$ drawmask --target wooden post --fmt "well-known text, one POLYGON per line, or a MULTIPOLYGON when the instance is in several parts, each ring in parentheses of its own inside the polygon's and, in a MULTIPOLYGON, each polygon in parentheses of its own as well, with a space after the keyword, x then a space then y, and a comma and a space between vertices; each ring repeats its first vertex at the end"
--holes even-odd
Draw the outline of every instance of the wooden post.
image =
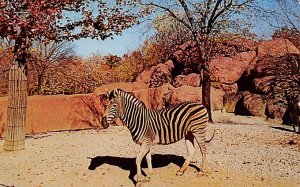
POLYGON ((7 120, 7 124, 5 132, 4 151, 11 151, 20 150, 25 148, 25 127, 26 117, 27 95, 27 76, 26 78, 24 67, 20 67, 18 64, 14 63, 11 67, 9 71, 9 86, 8 101, 7 120))

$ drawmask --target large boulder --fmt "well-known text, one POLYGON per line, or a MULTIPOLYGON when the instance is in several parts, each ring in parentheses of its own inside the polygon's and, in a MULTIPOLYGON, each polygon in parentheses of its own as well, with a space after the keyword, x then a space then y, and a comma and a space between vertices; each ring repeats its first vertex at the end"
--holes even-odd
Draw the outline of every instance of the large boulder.
POLYGON ((159 65, 153 66, 149 69, 147 69, 141 72, 136 78, 136 82, 144 82, 149 84, 149 87, 157 87, 161 86, 166 83, 171 83, 172 81, 172 74, 171 74, 174 68, 174 64, 172 60, 168 60, 167 62, 158 64, 159 65))
POLYGON ((142 82, 149 83, 150 80, 152 75, 155 68, 155 67, 154 65, 151 69, 142 71, 136 78, 136 82, 142 82))
MULTIPOLYGON (((285 54, 291 52, 288 47, 283 53, 279 52, 276 57, 275 52, 271 50, 274 56, 264 56, 257 58, 256 63, 251 65, 247 72, 248 81, 252 84, 251 91, 257 93, 261 94, 264 99, 266 103, 266 114, 268 118, 278 119, 280 120, 284 117, 287 106, 287 98, 291 98, 295 97, 300 94, 300 54, 285 54)), ((272 42, 279 41, 286 41, 281 39, 272 42)), ((275 46, 276 49, 279 50, 278 46, 275 46)))
POLYGON ((258 45, 258 57, 269 56, 278 57, 283 56, 287 54, 296 54, 300 55, 300 53, 299 49, 295 46, 294 47, 293 43, 286 39, 278 38, 270 40, 260 42, 258 45))
POLYGON ((154 68, 153 72, 149 81, 149 87, 153 88, 154 87, 158 87, 163 85, 167 83, 171 84, 172 82, 172 70, 174 69, 174 65, 172 61, 173 60, 168 60, 167 62, 163 64, 159 64, 154 68))
POLYGON ((165 104, 166 100, 169 100, 169 96, 170 92, 175 88, 172 85, 168 84, 164 84, 164 85, 159 87, 153 88, 142 89, 138 90, 134 90, 133 93, 137 98, 144 102, 147 108, 152 109, 161 109, 165 107, 165 104))
POLYGON ((211 89, 211 106, 212 110, 222 110, 224 106, 223 105, 223 97, 225 93, 222 89, 212 88, 211 89))
POLYGON ((263 117, 265 116, 265 113, 266 105, 263 100, 261 96, 262 95, 250 93, 249 91, 245 91, 238 94, 237 95, 235 101, 237 101, 235 107, 235 114, 242 115, 247 115, 263 117))
POLYGON ((244 106, 248 111, 250 115, 255 116, 261 117, 265 117, 265 112, 266 106, 261 96, 262 95, 256 94, 248 93, 250 94, 245 94, 243 98, 243 102, 244 106))
POLYGON ((268 98, 290 98, 295 97, 300 94, 300 77, 299 73, 294 75, 289 75, 269 76, 254 79, 253 82, 255 89, 256 92, 264 95, 268 98))
POLYGON ((238 87, 237 83, 229 85, 225 84, 220 84, 220 88, 226 93, 237 93, 238 91, 238 87))
POLYGON ((269 98, 271 99, 267 99, 266 104, 266 116, 269 118, 278 120, 282 120, 286 111, 287 107, 285 103, 286 103, 286 100, 282 98, 269 98))
POLYGON ((255 51, 251 51, 249 52, 245 52, 239 53, 231 58, 232 57, 219 57, 215 58, 209 62, 211 71, 211 77, 212 81, 218 82, 226 84, 233 84, 237 82, 247 67, 254 58, 256 55, 255 51))
POLYGON ((170 94, 170 98, 168 102, 168 105, 171 106, 181 103, 190 101, 194 102, 201 101, 201 88, 199 87, 194 87, 185 85, 174 89, 170 94))
POLYGON ((286 75, 272 76, 268 76, 257 78, 253 80, 254 87, 256 92, 262 94, 266 103, 266 108, 267 114, 266 112, 267 117, 274 119, 282 119, 284 115, 287 108, 287 98, 294 98, 299 96, 300 94, 300 76, 299 74, 296 74, 292 75, 286 75))
POLYGON ((200 75, 195 73, 190 73, 192 74, 184 75, 179 75, 174 78, 174 87, 179 87, 185 85, 196 87, 200 86, 200 75))
MULTIPOLYGON (((295 97, 300 94, 300 54, 286 54, 291 52, 287 50, 282 53, 278 53, 277 56, 274 53, 273 56, 265 55, 266 56, 257 57, 255 63, 251 64, 247 70, 246 76, 247 82, 244 82, 245 85, 252 85, 248 88, 250 88, 251 92, 257 93, 261 95, 266 104, 266 117, 278 120, 284 120, 287 107, 287 98, 291 98, 295 97)), ((273 49, 270 52, 275 53, 273 49)))
POLYGON ((273 89, 271 86, 273 85, 271 85, 272 81, 277 77, 273 76, 265 76, 267 77, 255 78, 253 81, 253 85, 256 93, 259 93, 265 95, 270 94, 268 93, 272 92, 272 88, 273 89))
POLYGON ((235 113, 236 109, 235 110, 238 101, 243 97, 241 96, 243 96, 241 92, 237 93, 233 92, 227 92, 229 93, 225 93, 225 95, 223 97, 223 103, 224 109, 223 107, 223 112, 234 113, 235 113))
POLYGON ((294 54, 288 54, 288 55, 277 57, 268 56, 258 59, 255 64, 251 64, 251 68, 250 66, 247 71, 248 76, 255 78, 259 77, 270 76, 287 75, 296 74, 300 73, 300 55, 294 54))
MULTIPOLYGON (((168 106, 173 106, 180 103, 187 102, 201 102, 202 100, 202 91, 201 93, 202 88, 200 87, 195 87, 184 85, 183 86, 173 89, 170 95, 168 102, 168 106)), ((221 110, 223 107, 223 98, 224 92, 220 89, 211 88, 211 100, 212 110, 221 110)))

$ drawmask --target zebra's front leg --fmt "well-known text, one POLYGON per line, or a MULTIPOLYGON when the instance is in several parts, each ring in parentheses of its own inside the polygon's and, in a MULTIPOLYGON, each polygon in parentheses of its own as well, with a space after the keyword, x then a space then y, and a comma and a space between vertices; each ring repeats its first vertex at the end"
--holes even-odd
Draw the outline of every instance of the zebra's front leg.
MULTIPOLYGON (((137 175, 136 186, 141 186, 141 185, 143 181, 142 181, 141 164, 142 159, 144 158, 146 154, 150 152, 150 145, 146 143, 143 143, 141 146, 141 148, 139 154, 138 154, 136 159, 137 175)), ((151 163, 151 167, 152 169, 152 165, 151 163)), ((151 158, 151 155, 150 156, 151 158)), ((148 163, 148 160, 147 161, 148 163)))

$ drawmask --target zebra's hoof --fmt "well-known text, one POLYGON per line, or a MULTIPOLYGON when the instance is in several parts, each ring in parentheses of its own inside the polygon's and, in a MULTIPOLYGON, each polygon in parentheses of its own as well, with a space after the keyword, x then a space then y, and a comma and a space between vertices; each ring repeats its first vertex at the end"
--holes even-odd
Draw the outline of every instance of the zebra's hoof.
POLYGON ((207 174, 203 172, 199 171, 201 172, 198 172, 197 177, 200 177, 207 176, 207 174))
POLYGON ((136 183, 135 187, 141 187, 142 185, 142 181, 140 181, 136 183))
POLYGON ((182 176, 184 173, 184 171, 178 170, 176 173, 177 176, 182 176))
POLYGON ((148 177, 145 177, 142 181, 143 183, 148 182, 150 182, 150 177, 146 176, 148 177))
POLYGON ((143 183, 150 182, 150 177, 145 177, 144 179, 136 181, 136 185, 135 186, 137 187, 141 187, 143 183))
POLYGON ((143 182, 142 181, 140 176, 137 176, 137 178, 135 186, 137 187, 141 187, 143 182))
POLYGON ((154 173, 153 169, 151 172, 150 170, 147 176, 149 179, 154 173))

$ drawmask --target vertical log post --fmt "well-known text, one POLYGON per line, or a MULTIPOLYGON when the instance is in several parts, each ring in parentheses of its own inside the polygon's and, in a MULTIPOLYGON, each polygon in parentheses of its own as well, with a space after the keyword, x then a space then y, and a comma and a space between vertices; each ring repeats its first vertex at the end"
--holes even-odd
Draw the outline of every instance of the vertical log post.
POLYGON ((20 150, 25 148, 25 127, 26 117, 27 95, 27 76, 26 78, 24 67, 20 67, 18 64, 14 63, 11 67, 9 71, 9 86, 8 101, 7 120, 7 124, 5 132, 4 151, 13 151, 20 150))

